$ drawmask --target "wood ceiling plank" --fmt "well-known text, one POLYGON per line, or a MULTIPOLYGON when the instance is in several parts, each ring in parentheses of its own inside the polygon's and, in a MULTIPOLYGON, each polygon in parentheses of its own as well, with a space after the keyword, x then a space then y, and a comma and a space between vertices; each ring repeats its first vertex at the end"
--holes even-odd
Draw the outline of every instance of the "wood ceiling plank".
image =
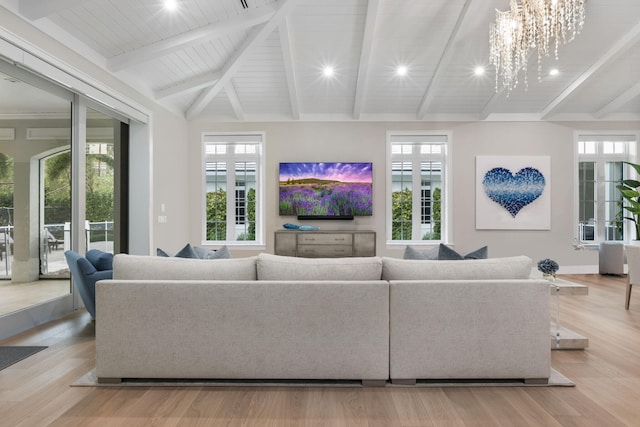
POLYGON ((87 0, 19 0, 19 4, 18 9, 21 14, 30 20, 35 20, 49 16, 58 13, 62 10, 73 8, 89 1, 87 0))
POLYGON ((166 55, 172 52, 203 43, 203 42, 225 36, 229 34, 245 30, 265 22, 272 18, 276 9, 270 6, 263 9, 253 9, 238 17, 220 22, 216 22, 200 28, 149 44, 138 49, 115 56, 108 60, 108 68, 112 71, 119 71, 138 63, 156 58, 161 55, 166 55))
POLYGON ((418 120, 423 120, 426 113, 432 102, 435 95, 435 91, 434 89, 438 84, 440 79, 442 79, 445 68, 451 59, 454 53, 453 44, 459 32, 472 0, 466 0, 457 19, 454 27, 446 44, 442 54, 438 62, 433 75, 425 91, 422 102, 421 102, 416 115, 418 120))
POLYGON ((544 108, 541 114, 541 119, 546 119, 582 85, 589 79, 595 77, 609 63, 625 53, 629 49, 635 45, 640 39, 640 24, 638 24, 613 44, 609 50, 597 59, 594 63, 563 91, 549 104, 544 108))
POLYGON ((278 4, 278 9, 272 18, 258 29, 253 30, 242 46, 234 52, 234 54, 221 71, 220 79, 212 86, 202 92, 186 112, 186 117, 190 119, 198 115, 231 79, 238 69, 247 58, 253 48, 266 39, 269 35, 295 7, 297 0, 281 0, 278 4))

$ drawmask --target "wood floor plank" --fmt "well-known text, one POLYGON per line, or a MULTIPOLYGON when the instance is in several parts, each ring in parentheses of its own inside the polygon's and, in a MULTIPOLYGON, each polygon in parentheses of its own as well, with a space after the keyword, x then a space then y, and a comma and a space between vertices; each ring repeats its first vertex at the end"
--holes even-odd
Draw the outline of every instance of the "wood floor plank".
POLYGON ((588 285, 590 295, 562 297, 560 308, 561 324, 589 337, 589 347, 582 351, 551 351, 552 366, 575 382, 575 387, 402 388, 268 387, 69 387, 95 365, 95 325, 86 312, 78 312, 3 341, 1 345, 49 345, 46 349, 0 372, 0 427, 59 426, 116 426, 139 427, 227 426, 234 427, 261 426, 362 427, 379 426, 392 427, 557 426, 637 426, 640 418, 640 339, 640 295, 632 300, 630 310, 624 310, 625 277, 591 275, 564 275, 565 279, 588 285))

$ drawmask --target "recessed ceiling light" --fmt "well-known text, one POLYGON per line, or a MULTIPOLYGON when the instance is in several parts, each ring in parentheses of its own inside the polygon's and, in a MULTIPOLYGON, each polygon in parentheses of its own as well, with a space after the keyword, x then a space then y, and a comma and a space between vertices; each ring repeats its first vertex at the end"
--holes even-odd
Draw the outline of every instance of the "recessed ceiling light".
POLYGON ((559 74, 559 70, 555 68, 549 71, 549 75, 554 76, 559 74))
POLYGON ((166 9, 170 11, 174 11, 177 10, 178 6, 178 4, 177 0, 165 0, 164 3, 165 10, 166 9))
POLYGON ((402 66, 398 66, 396 70, 396 74, 399 76, 406 76, 408 72, 408 68, 406 66, 400 65, 402 66))
POLYGON ((334 74, 334 68, 331 66, 325 66, 323 69, 323 75, 326 77, 332 77, 334 74))
POLYGON ((474 70, 474 74, 477 76, 485 75, 484 74, 485 72, 485 68, 481 66, 477 66, 474 70))

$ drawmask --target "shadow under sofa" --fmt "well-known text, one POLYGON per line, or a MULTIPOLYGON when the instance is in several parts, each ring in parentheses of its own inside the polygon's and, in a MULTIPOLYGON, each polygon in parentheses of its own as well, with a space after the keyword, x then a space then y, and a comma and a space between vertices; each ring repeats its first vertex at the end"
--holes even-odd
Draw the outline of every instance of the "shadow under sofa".
POLYGON ((197 260, 126 255, 115 255, 113 280, 99 281, 96 287, 96 374, 100 382, 117 382, 128 379, 302 380, 360 380, 366 385, 384 385, 390 379, 395 383, 413 383, 417 379, 505 378, 544 382, 550 375, 549 324, 549 282, 511 277, 514 262, 520 274, 530 274, 531 260, 526 257, 471 261, 411 261, 377 257, 326 259, 308 259, 262 254, 256 257, 221 260, 197 260), (455 278, 461 268, 466 275, 496 277, 482 280, 455 278), (418 278, 409 275, 397 280, 394 271, 416 272, 421 272, 418 278), (453 279, 425 279, 427 270, 453 279))

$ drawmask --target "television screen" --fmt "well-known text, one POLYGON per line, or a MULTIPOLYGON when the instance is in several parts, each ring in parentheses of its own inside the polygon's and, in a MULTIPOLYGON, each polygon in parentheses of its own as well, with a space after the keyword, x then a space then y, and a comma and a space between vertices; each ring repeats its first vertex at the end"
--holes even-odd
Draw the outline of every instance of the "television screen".
POLYGON ((296 215, 300 218, 322 218, 326 219, 351 218, 355 216, 372 216, 372 163, 358 163, 354 162, 332 163, 308 162, 306 163, 280 163, 279 176, 279 212, 281 216, 296 215))

